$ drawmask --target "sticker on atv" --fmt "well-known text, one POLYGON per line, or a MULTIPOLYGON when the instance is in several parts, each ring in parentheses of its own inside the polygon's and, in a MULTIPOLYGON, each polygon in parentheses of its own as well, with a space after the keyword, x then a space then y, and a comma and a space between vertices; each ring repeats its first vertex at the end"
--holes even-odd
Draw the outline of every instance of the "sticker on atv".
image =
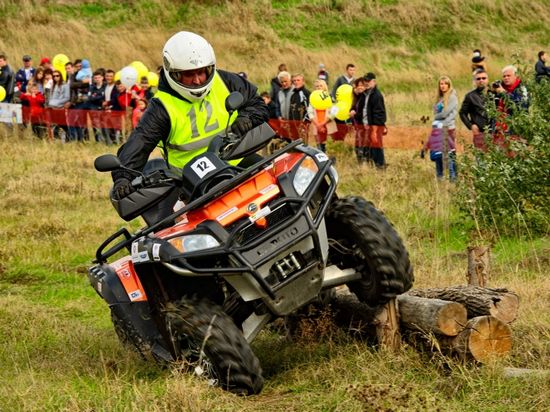
POLYGON ((260 219, 260 218, 264 217, 268 215, 272 212, 269 206, 265 206, 265 207, 261 209, 252 215, 249 216, 249 220, 253 223, 260 219))
POLYGON ((190 166, 195 173, 196 173, 198 177, 202 179, 203 177, 209 173, 214 170, 216 170, 216 166, 212 163, 208 157, 202 157, 198 159, 190 166))
POLYGON ((139 289, 129 293, 128 294, 130 301, 134 301, 137 300, 142 297, 142 294, 140 290, 139 289))
POLYGON ((319 162, 325 162, 329 159, 327 155, 324 153, 317 153, 315 156, 319 162))

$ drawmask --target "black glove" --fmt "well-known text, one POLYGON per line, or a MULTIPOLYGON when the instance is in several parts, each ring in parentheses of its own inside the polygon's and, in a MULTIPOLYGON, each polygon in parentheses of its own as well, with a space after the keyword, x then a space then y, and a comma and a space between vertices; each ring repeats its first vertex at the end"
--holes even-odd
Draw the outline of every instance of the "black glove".
POLYGON ((242 116, 238 116, 234 122, 231 126, 231 131, 236 134, 240 136, 244 135, 253 128, 253 125, 251 120, 247 117, 242 116))
POLYGON ((133 186, 131 185, 131 181, 125 178, 118 178, 114 183, 112 191, 112 196, 114 200, 119 200, 131 194, 134 190, 133 186))

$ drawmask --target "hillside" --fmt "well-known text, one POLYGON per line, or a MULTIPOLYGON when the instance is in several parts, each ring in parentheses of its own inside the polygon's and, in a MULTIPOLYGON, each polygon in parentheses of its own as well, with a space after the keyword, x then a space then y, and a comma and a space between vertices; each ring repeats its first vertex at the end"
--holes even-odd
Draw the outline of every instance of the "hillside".
POLYGON ((340 0, 278 1, 186 1, 146 0, 130 1, 6 0, 0 3, 0 13, 3 17, 3 32, 0 41, 0 49, 8 53, 12 65, 19 66, 22 54, 32 54, 36 63, 40 57, 63 53, 72 58, 89 58, 94 67, 109 67, 119 69, 134 60, 140 60, 152 69, 161 64, 161 50, 166 39, 177 30, 193 30, 207 37, 215 47, 220 67, 236 71, 245 71, 261 89, 266 89, 279 63, 286 62, 292 72, 303 72, 310 85, 320 62, 325 64, 333 79, 342 72, 346 63, 352 62, 357 65, 359 73, 373 71, 378 74, 380 87, 386 94, 390 123, 410 124, 420 114, 429 112, 438 77, 443 74, 450 75, 461 96, 470 88, 470 59, 473 48, 480 48, 486 56, 491 76, 495 79, 503 65, 519 61, 531 71, 536 59, 536 53, 549 45, 550 3, 541 1, 497 0, 447 0, 443 1, 415 0, 408 1, 396 0, 360 1, 340 0))

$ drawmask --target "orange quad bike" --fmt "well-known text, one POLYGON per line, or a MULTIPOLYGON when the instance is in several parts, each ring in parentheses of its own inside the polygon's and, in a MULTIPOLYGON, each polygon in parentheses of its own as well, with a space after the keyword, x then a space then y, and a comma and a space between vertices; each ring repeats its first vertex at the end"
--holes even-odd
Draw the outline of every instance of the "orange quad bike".
MULTIPOLYGON (((163 162, 135 173, 134 192, 120 200, 110 199, 120 216, 128 221, 141 215, 147 226, 132 234, 124 227, 106 239, 96 252, 95 265, 89 269, 89 279, 96 292, 108 303, 115 330, 120 340, 134 349, 145 358, 164 364, 183 361, 194 373, 231 392, 250 395, 261 392, 264 380, 260 363, 249 344, 269 322, 293 313, 316 299, 326 301, 336 286, 345 285, 363 302, 371 306, 381 305, 412 287, 413 273, 408 254, 398 234, 382 213, 361 197, 352 196, 340 198, 336 195, 338 175, 327 155, 296 140, 245 169, 230 165, 229 161, 250 155, 268 144, 275 133, 264 123, 240 138, 228 133, 212 138, 207 151, 194 157, 182 170, 169 167, 163 162), (171 207, 179 197, 187 203, 176 212, 171 207), (111 262, 107 260, 122 251, 128 254, 111 262), (163 204, 170 204, 169 213, 164 212, 163 204)), ((116 156, 108 154, 98 157, 95 162, 96 170, 103 172, 124 168, 116 156)), ((227 111, 234 112, 242 101, 241 94, 231 93, 226 102, 227 111)))

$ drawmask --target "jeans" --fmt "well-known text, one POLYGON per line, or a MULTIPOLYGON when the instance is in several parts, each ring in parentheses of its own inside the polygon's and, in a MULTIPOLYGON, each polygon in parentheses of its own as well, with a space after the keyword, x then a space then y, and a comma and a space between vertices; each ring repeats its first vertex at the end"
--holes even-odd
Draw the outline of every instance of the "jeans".
MULTIPOLYGON (((442 152, 436 152, 430 151, 430 160, 434 161, 436 168, 436 175, 438 179, 443 179, 444 175, 443 166, 443 156, 442 152)), ((451 181, 455 181, 457 176, 456 167, 456 151, 450 151, 448 157, 449 178, 451 181)))

